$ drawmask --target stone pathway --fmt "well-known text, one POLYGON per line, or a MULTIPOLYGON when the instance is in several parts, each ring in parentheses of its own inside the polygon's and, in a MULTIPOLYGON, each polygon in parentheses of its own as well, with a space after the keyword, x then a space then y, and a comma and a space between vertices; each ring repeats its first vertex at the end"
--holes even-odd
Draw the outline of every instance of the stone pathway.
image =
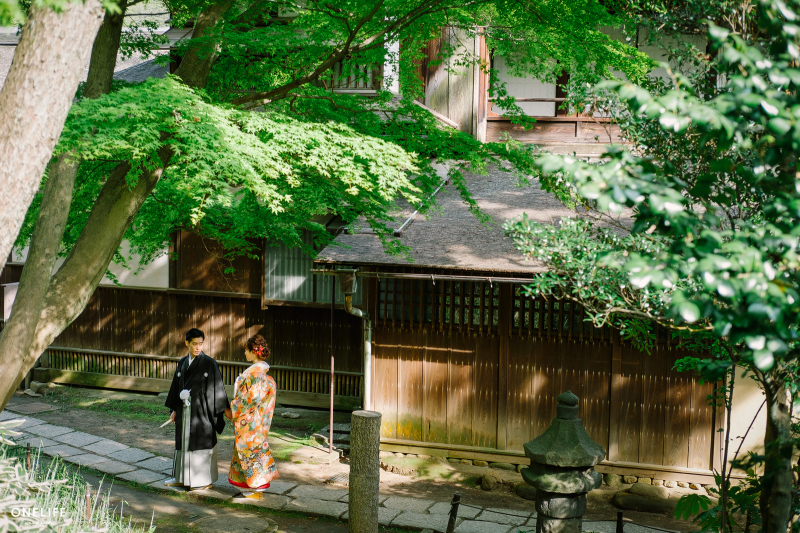
MULTIPOLYGON (((14 441, 23 446, 30 443, 32 449, 40 449, 44 455, 61 457, 64 461, 88 467, 118 478, 150 486, 162 490, 184 492, 178 488, 167 487, 163 482, 172 474, 172 459, 158 456, 108 439, 50 424, 28 416, 22 425, 13 429, 24 433, 14 441)), ((227 482, 227 477, 222 473, 219 481, 207 490, 189 492, 192 497, 220 500, 277 510, 290 511, 348 520, 348 489, 313 485, 305 485, 279 480, 273 482, 260 501, 233 497, 239 492, 227 482)), ((379 524, 432 532, 446 532, 450 503, 425 499, 380 495, 379 500, 379 524)), ((500 508, 478 508, 462 505, 459 509, 459 517, 455 533, 512 533, 534 531, 536 526, 536 513, 500 508)), ((613 532, 616 528, 614 522, 591 522, 584 525, 584 531, 613 532)), ((625 533, 642 533, 656 531, 644 526, 626 524, 625 533)), ((21 418, 18 414, 3 410, 0 414, 0 421, 21 418)))

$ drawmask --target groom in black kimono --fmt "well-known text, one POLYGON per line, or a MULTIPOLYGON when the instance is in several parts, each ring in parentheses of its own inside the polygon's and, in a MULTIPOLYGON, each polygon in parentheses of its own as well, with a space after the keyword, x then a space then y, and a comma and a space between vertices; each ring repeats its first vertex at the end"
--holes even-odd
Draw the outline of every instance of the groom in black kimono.
POLYGON ((170 420, 176 425, 175 442, 176 447, 173 470, 174 478, 164 483, 169 486, 183 486, 193 490, 209 488, 218 478, 217 456, 216 452, 217 434, 221 434, 225 425, 223 414, 229 406, 227 395, 218 365, 215 360, 203 353, 204 332, 193 327, 186 334, 186 344, 190 352, 179 361, 165 404, 171 411, 170 420))

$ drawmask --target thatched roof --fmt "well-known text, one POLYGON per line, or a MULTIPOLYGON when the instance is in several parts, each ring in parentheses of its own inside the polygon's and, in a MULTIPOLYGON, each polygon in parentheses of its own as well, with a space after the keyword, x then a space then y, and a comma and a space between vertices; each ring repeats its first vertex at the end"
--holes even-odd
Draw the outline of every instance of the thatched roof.
MULTIPOLYGON (((418 214, 400 237, 401 244, 411 248, 412 263, 401 257, 386 254, 378 237, 368 233, 344 234, 337 237, 334 244, 322 250, 315 261, 323 263, 340 263, 356 265, 395 265, 498 272, 534 273, 544 271, 543 265, 526 260, 515 248, 511 239, 505 235, 502 226, 507 220, 519 218, 526 212, 531 219, 541 222, 555 223, 562 217, 575 216, 575 212, 566 208, 550 194, 542 190, 535 180, 529 185, 520 187, 518 180, 510 173, 495 169, 487 175, 466 174, 465 178, 473 197, 483 212, 493 217, 490 225, 484 225, 471 213, 453 185, 446 185, 437 195, 438 210, 427 217, 418 214)), ((402 225, 409 210, 405 209, 394 221, 395 228, 402 225)))

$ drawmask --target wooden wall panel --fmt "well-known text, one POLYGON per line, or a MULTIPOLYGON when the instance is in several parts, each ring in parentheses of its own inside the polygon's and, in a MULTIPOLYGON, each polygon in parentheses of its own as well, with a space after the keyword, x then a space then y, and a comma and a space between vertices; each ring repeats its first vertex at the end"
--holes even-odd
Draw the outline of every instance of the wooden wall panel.
POLYGON ((448 335, 450 342, 449 359, 446 363, 445 371, 449 371, 447 387, 444 398, 447 403, 447 442, 462 445, 471 445, 473 441, 476 395, 474 375, 475 371, 476 351, 475 346, 469 335, 454 333, 448 335))
POLYGON ((375 364, 373 370, 373 408, 377 411, 382 413, 382 424, 381 435, 386 438, 397 438, 398 392, 399 388, 398 361, 399 346, 398 342, 399 332, 390 328, 376 331, 373 339, 373 356, 375 364))
POLYGON ((423 352, 423 385, 422 389, 423 403, 422 428, 422 441, 442 443, 448 442, 448 425, 449 421, 448 404, 448 394, 453 395, 453 391, 449 390, 448 377, 448 360, 450 355, 449 336, 443 333, 424 330, 418 334, 423 343, 424 348, 420 347, 423 352), (431 337, 434 341, 430 342, 431 337))
POLYGON ((225 250, 216 242, 189 232, 181 231, 177 238, 178 257, 177 262, 177 287, 183 289, 257 294, 261 293, 263 270, 261 260, 244 257, 239 257, 231 261, 224 258, 225 250), (226 274, 225 270, 233 267, 234 271, 226 274))
POLYGON ((532 421, 532 434, 534 438, 540 435, 548 428, 556 414, 556 397, 564 391, 562 379, 561 367, 564 362, 562 343, 557 340, 537 339, 534 344, 535 364, 534 394, 537 410, 532 421))
POLYGON ((683 467, 689 467, 689 443, 691 435, 690 429, 691 425, 692 378, 691 374, 684 372, 679 372, 673 369, 674 362, 683 355, 676 350, 663 350, 663 356, 667 358, 669 385, 667 395, 665 415, 664 448, 664 460, 665 464, 683 467))
POLYGON ((487 448, 495 448, 497 444, 497 406, 498 384, 499 346, 496 337, 482 336, 473 334, 466 337, 475 345, 475 367, 473 372, 475 392, 475 396, 473 416, 473 438, 472 445, 487 448))
POLYGON ((665 434, 665 409, 668 387, 667 381, 668 371, 665 347, 655 346, 650 354, 644 353, 640 354, 644 371, 642 377, 642 404, 639 452, 639 462, 650 464, 663 464, 665 440, 669 437, 665 434))
POLYGON ((642 370, 641 354, 629 345, 623 345, 622 350, 621 379, 621 398, 619 428, 619 460, 629 462, 639 462, 639 452, 642 409, 642 382, 641 378, 642 370))
POLYGON ((4 284, 17 283, 20 281, 23 265, 7 265, 0 271, 0 285, 4 284))
POLYGON ((714 424, 715 410, 709 403, 708 396, 713 393, 714 384, 706 383, 702 385, 695 379, 692 384, 690 433, 688 459, 690 468, 701 468, 708 469, 712 467, 712 447, 713 433, 706 429, 714 424))
POLYGON ((592 342, 586 342, 575 347, 584 352, 586 369, 584 386, 580 397, 581 402, 579 415, 582 420, 587 431, 594 441, 601 445, 606 451, 608 456, 609 444, 609 434, 611 403, 611 369, 612 347, 610 343, 592 342))
POLYGON ((420 331, 408 332, 404 337, 409 340, 400 344, 398 351, 398 381, 397 385, 398 399, 397 438, 420 441, 422 436, 423 400, 423 386, 424 382, 423 373, 423 343, 424 333, 420 331))
POLYGON ((532 344, 528 338, 522 338, 511 336, 509 344, 509 364, 507 396, 508 397, 507 410, 508 421, 506 427, 506 441, 508 449, 521 449, 523 444, 532 439, 532 418, 536 416, 537 408, 533 393, 534 377, 534 364, 532 358, 532 344))

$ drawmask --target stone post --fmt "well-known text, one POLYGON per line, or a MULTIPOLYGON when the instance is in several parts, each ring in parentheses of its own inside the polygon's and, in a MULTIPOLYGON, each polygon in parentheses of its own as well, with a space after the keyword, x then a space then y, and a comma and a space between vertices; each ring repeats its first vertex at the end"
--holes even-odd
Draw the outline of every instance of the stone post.
POLYGON ((380 442, 381 413, 370 411, 359 410, 352 412, 350 442, 349 506, 349 533, 377 533, 378 528, 379 485, 380 471, 379 446, 380 442))
POLYGON ((587 493, 601 485, 603 476, 592 468, 605 457, 605 450, 590 438, 578 416, 578 397, 569 391, 557 396, 557 416, 543 434, 524 445, 525 455, 531 459, 530 467, 522 469, 523 480, 536 488, 537 533, 582 533, 582 517, 586 511, 587 493))

